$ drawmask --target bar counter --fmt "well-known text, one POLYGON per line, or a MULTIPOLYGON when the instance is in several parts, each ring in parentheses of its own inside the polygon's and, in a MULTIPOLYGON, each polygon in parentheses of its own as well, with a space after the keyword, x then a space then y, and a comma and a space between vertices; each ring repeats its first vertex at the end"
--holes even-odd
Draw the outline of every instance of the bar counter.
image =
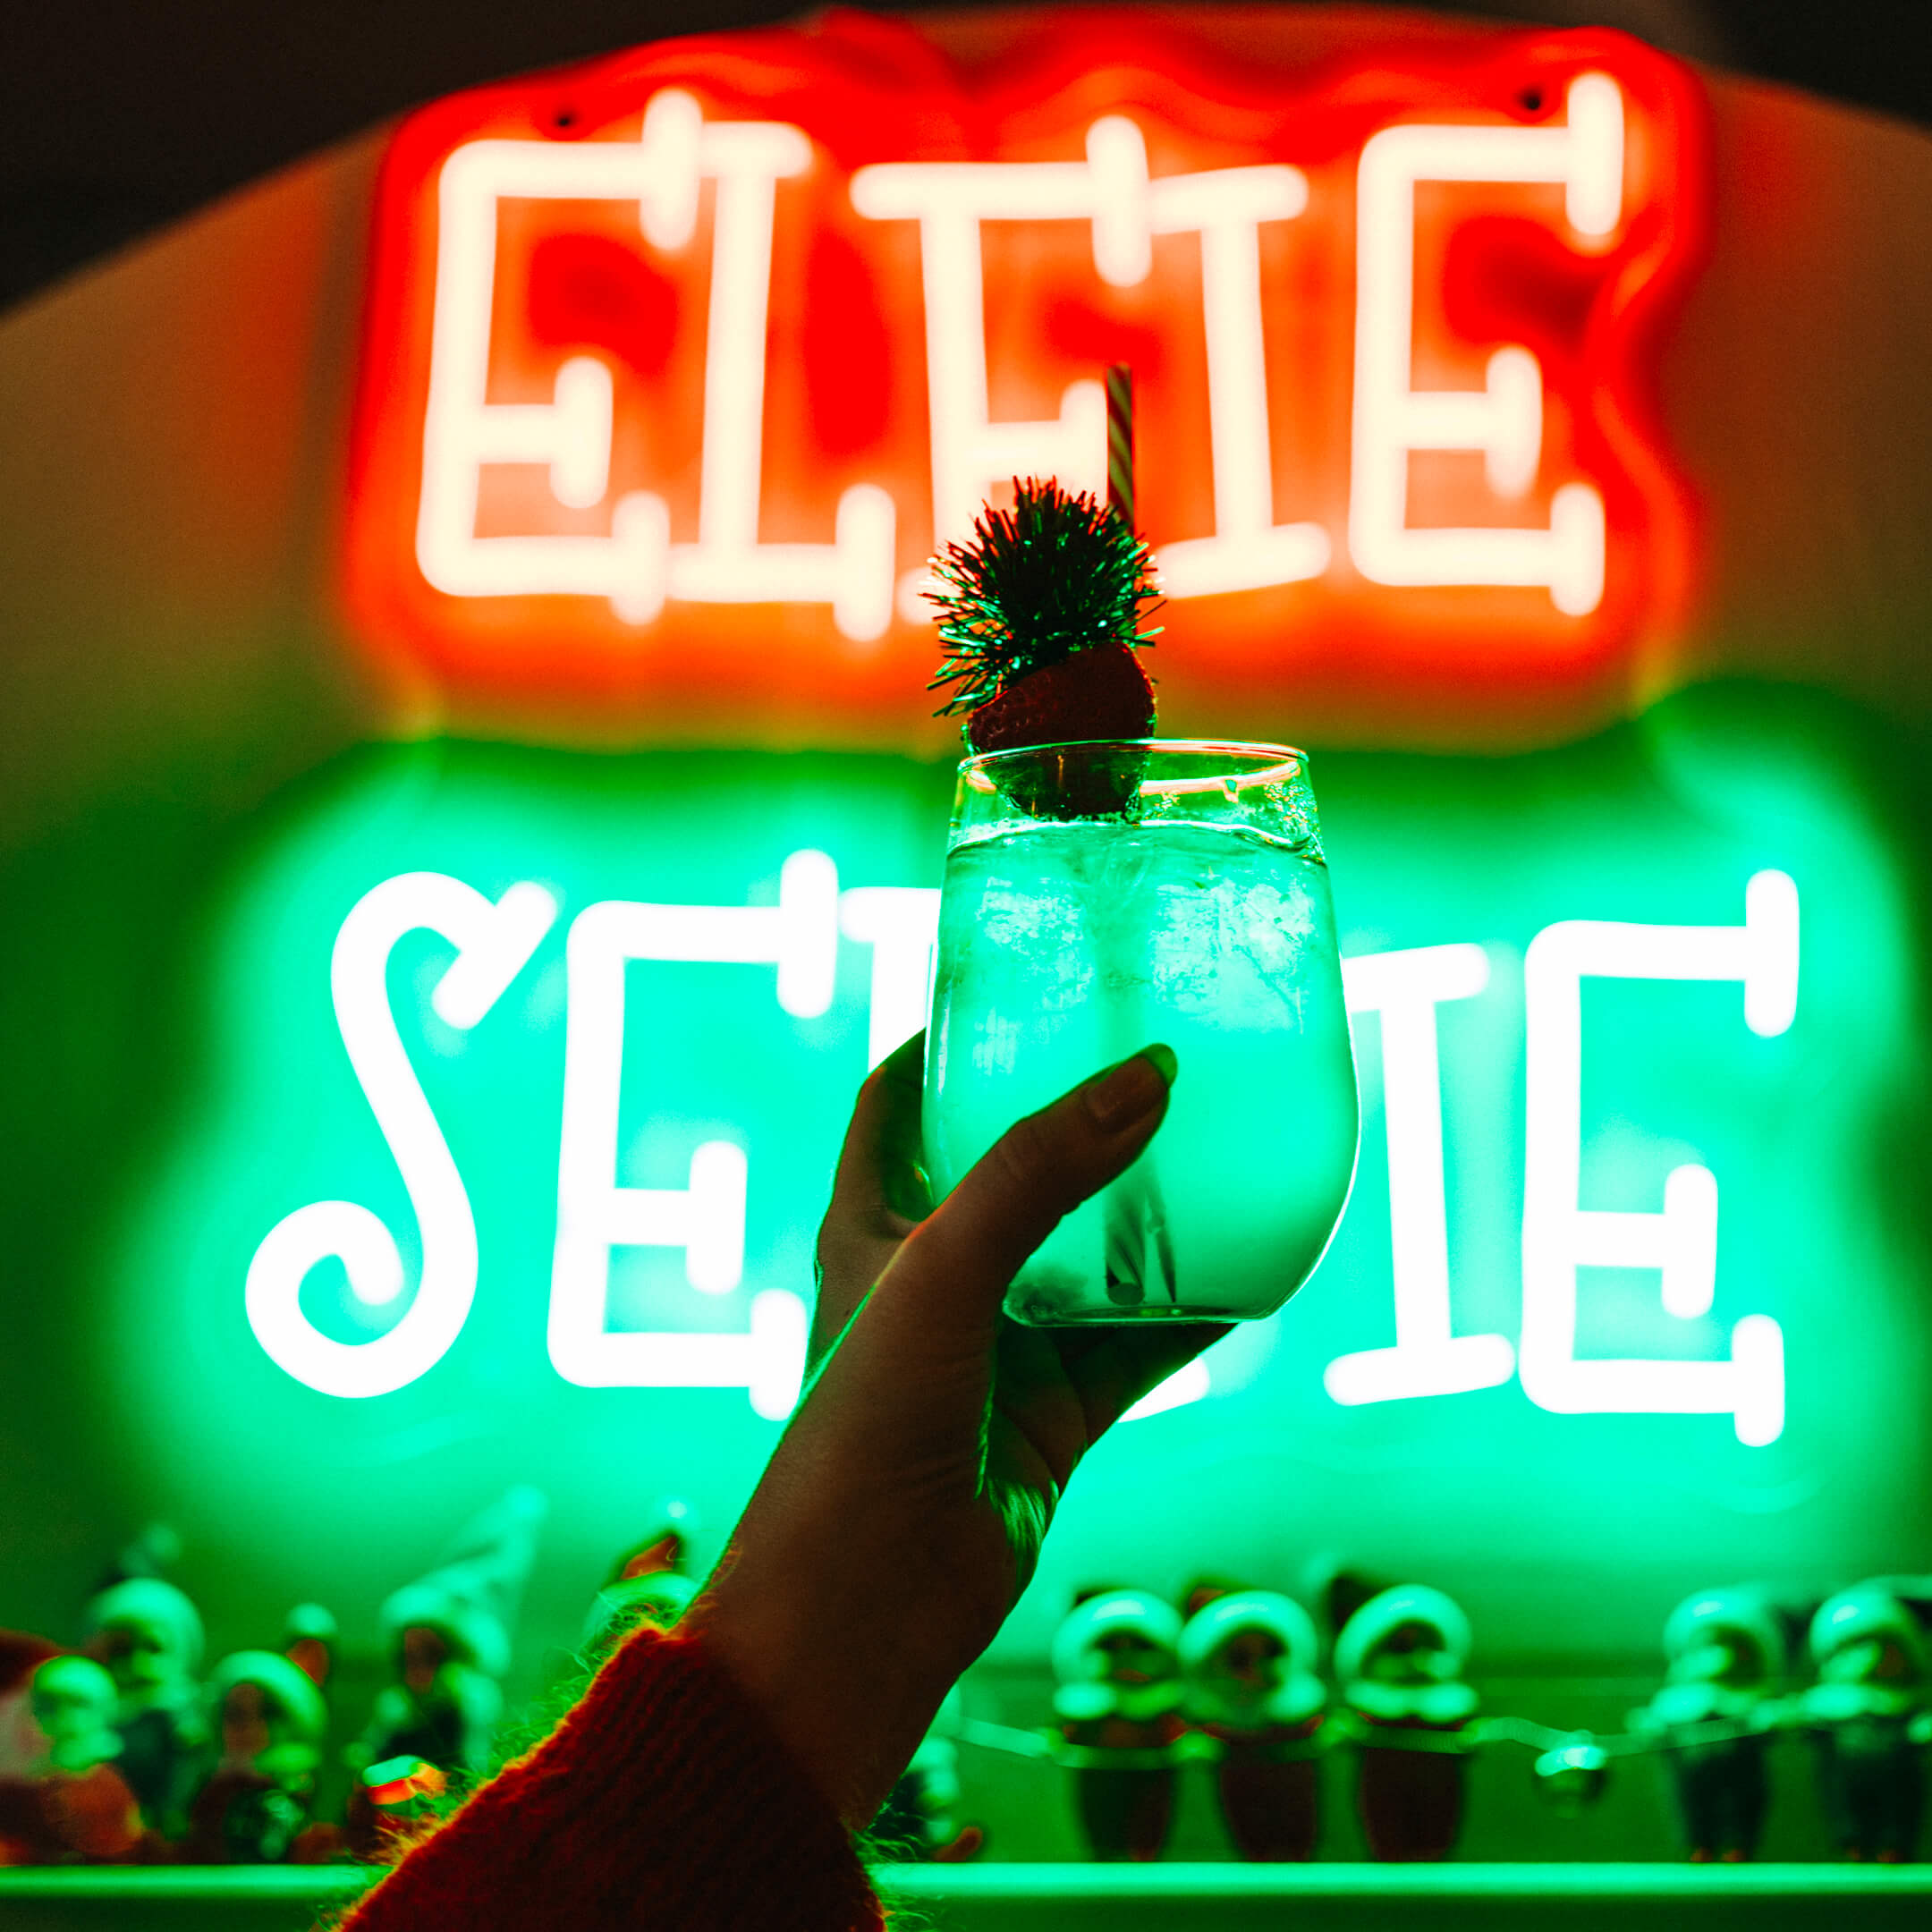
MULTIPOLYGON (((1683 1932, 1888 1931, 1932 1924, 1932 1865, 1884 1868, 1785 1863, 1719 1868, 1641 1863, 1258 1866, 1177 1863, 1147 1867, 992 1863, 968 1867, 891 1866, 877 1869, 881 1890, 927 1916, 945 1932, 1240 1932, 1292 1925, 1297 1932, 1462 1932, 1545 1925, 1560 1914, 1564 1932, 1624 1932, 1642 1925, 1683 1932)), ((19 1870, 0 1871, 0 1932, 303 1932, 323 1911, 345 1905, 369 1880, 361 1868, 19 1870)))

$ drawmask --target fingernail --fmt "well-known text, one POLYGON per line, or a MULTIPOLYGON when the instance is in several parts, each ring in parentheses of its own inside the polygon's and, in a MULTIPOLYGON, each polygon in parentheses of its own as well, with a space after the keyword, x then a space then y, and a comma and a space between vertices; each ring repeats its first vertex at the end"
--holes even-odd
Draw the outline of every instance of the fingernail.
POLYGON ((1089 1085, 1083 1097, 1091 1119, 1104 1132, 1116 1131, 1144 1117, 1157 1105, 1177 1073, 1177 1058, 1165 1045, 1155 1045, 1109 1069, 1089 1085))

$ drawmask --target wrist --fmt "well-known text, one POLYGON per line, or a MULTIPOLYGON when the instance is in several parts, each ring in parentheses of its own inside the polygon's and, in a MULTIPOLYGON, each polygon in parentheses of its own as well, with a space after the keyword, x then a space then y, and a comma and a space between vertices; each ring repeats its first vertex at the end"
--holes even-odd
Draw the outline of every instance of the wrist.
POLYGON ((924 1735, 944 1697, 993 1633, 976 1636, 955 1615, 909 1602, 900 1587, 904 1567, 867 1561, 861 1550, 831 1538, 809 1540, 795 1558, 750 1539, 735 1544, 682 1623, 760 1710, 799 1768, 854 1831, 869 1826, 924 1735))

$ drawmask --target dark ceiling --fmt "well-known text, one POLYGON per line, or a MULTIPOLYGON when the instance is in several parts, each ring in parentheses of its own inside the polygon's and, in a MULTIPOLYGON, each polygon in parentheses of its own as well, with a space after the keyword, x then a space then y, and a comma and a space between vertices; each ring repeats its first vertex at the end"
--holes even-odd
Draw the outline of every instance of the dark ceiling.
MULTIPOLYGON (((0 303, 17 300, 99 255, 246 182, 416 103, 478 82, 652 38, 786 17, 801 9, 764 0, 10 0, 0 64, 0 303)), ((1526 18, 1619 24, 1676 51, 1932 123, 1932 59, 1927 53, 1923 0, 1497 0, 1468 10, 1526 18)))

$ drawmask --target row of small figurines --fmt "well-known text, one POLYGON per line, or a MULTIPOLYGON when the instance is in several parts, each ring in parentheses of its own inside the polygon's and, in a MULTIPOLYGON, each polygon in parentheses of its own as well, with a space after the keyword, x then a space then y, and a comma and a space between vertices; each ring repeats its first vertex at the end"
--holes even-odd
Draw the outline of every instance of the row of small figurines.
MULTIPOLYGON (((1332 1645, 1336 1700, 1317 1674, 1321 1642, 1308 1612, 1280 1592, 1202 1587, 1182 1613, 1144 1590, 1097 1590, 1075 1606, 1054 1640, 1054 1724, 1035 1733, 970 1721, 952 1699, 889 1805, 882 1835, 928 1856, 966 1856, 977 1835, 957 1823, 959 1743, 1052 1758, 1069 1770, 1089 1849, 1098 1858, 1157 1857, 1171 1823, 1175 1772, 1190 1761, 1210 1765, 1233 1843, 1250 1859, 1309 1858, 1316 1840, 1317 1758, 1336 1742, 1359 1746, 1358 1804, 1373 1856, 1410 1860, 1447 1856, 1461 1827, 1467 1754, 1498 1740, 1535 1748, 1538 1787, 1565 1809, 1597 1796, 1609 1758, 1637 1750, 1664 1752, 1693 1857, 1750 1857, 1765 1816, 1765 1741, 1779 1729, 1803 1728, 1817 1742, 1835 1841, 1852 1857, 1911 1857, 1922 1806, 1932 1586, 1897 1578, 1858 1585, 1816 1608, 1806 1633, 1817 1682, 1784 1695, 1792 1614, 1753 1589, 1697 1592, 1665 1626, 1666 1682, 1623 1737, 1593 1738, 1513 1717, 1481 1717, 1464 1674, 1471 1642, 1468 1619, 1447 1596, 1419 1585, 1360 1592, 1332 1645)), ((372 1855, 389 1817, 417 1812, 446 1773, 485 1770, 500 1719, 509 1631, 488 1562, 449 1563, 392 1596, 383 1609, 396 1667, 350 1758, 360 1773, 343 1826, 310 1817, 326 1733, 335 1621, 315 1605, 292 1612, 278 1650, 234 1653, 199 1683, 200 1621, 188 1597, 157 1576, 119 1580, 89 1606, 89 1656, 30 1639, 0 1639, 0 1861, 181 1857, 222 1863, 372 1855)), ((633 1621, 672 1622, 697 1588, 682 1572, 683 1538, 667 1529, 626 1555, 591 1608, 583 1644, 593 1657, 633 1621)))
MULTIPOLYGON (((415 1813, 448 1775, 486 1773, 504 1715, 500 1682, 511 1662, 511 1631, 543 1513, 541 1497, 520 1488, 464 1524, 444 1561, 386 1599, 380 1615, 394 1675, 377 1692, 366 1729, 343 1754, 356 1775, 342 1823, 315 1818, 316 1790, 325 1764, 339 1631, 324 1606, 305 1603, 290 1612, 275 1648, 233 1652, 202 1677, 205 1640, 199 1611, 184 1591, 156 1572, 174 1552, 136 1540, 86 1607, 82 1644, 72 1648, 25 1632, 0 1631, 0 1864, 85 1862, 310 1862, 377 1856, 392 1818, 415 1813)), ((681 1572, 686 1539, 674 1523, 625 1554, 592 1606, 584 1642, 597 1647, 627 1617, 673 1618, 696 1588, 681 1572)))
POLYGON ((1197 1589, 1184 1616, 1156 1594, 1125 1588, 1090 1593, 1075 1605, 1054 1639, 1054 1724, 1033 1732, 970 1720, 953 1700, 895 1795, 892 1825, 916 1856, 960 1857, 977 1848, 975 1828, 958 1822, 958 1743, 1054 1759, 1071 1774, 1075 1810, 1090 1855, 1105 1860, 1157 1859, 1172 1826, 1178 1770, 1191 1763, 1209 1767, 1228 1838, 1240 1857, 1261 1861, 1311 1859, 1319 1832, 1318 1759, 1338 1743, 1356 1747, 1355 1804, 1372 1857, 1405 1862, 1447 1858, 1461 1833, 1469 1754, 1499 1741, 1530 1747, 1538 1791, 1569 1815, 1600 1797, 1612 1758, 1659 1752, 1670 1772, 1687 1852, 1697 1860, 1752 1857, 1767 1809, 1765 1745, 1778 1731, 1803 1731, 1815 1743, 1834 1841, 1849 1858, 1894 1860, 1914 1856, 1932 1726, 1932 1579, 1880 1579, 1855 1586, 1818 1605, 1801 1626, 1816 1681, 1786 1693, 1793 1613, 1755 1588, 1699 1591, 1678 1606, 1665 1626, 1666 1681, 1621 1735, 1598 1738, 1512 1716, 1479 1716, 1477 1692, 1463 1680, 1472 1638, 1465 1614, 1440 1590, 1411 1584, 1365 1594, 1336 1633, 1331 1660, 1336 1699, 1316 1673, 1321 1648, 1314 1620, 1293 1598, 1268 1590, 1197 1589))

